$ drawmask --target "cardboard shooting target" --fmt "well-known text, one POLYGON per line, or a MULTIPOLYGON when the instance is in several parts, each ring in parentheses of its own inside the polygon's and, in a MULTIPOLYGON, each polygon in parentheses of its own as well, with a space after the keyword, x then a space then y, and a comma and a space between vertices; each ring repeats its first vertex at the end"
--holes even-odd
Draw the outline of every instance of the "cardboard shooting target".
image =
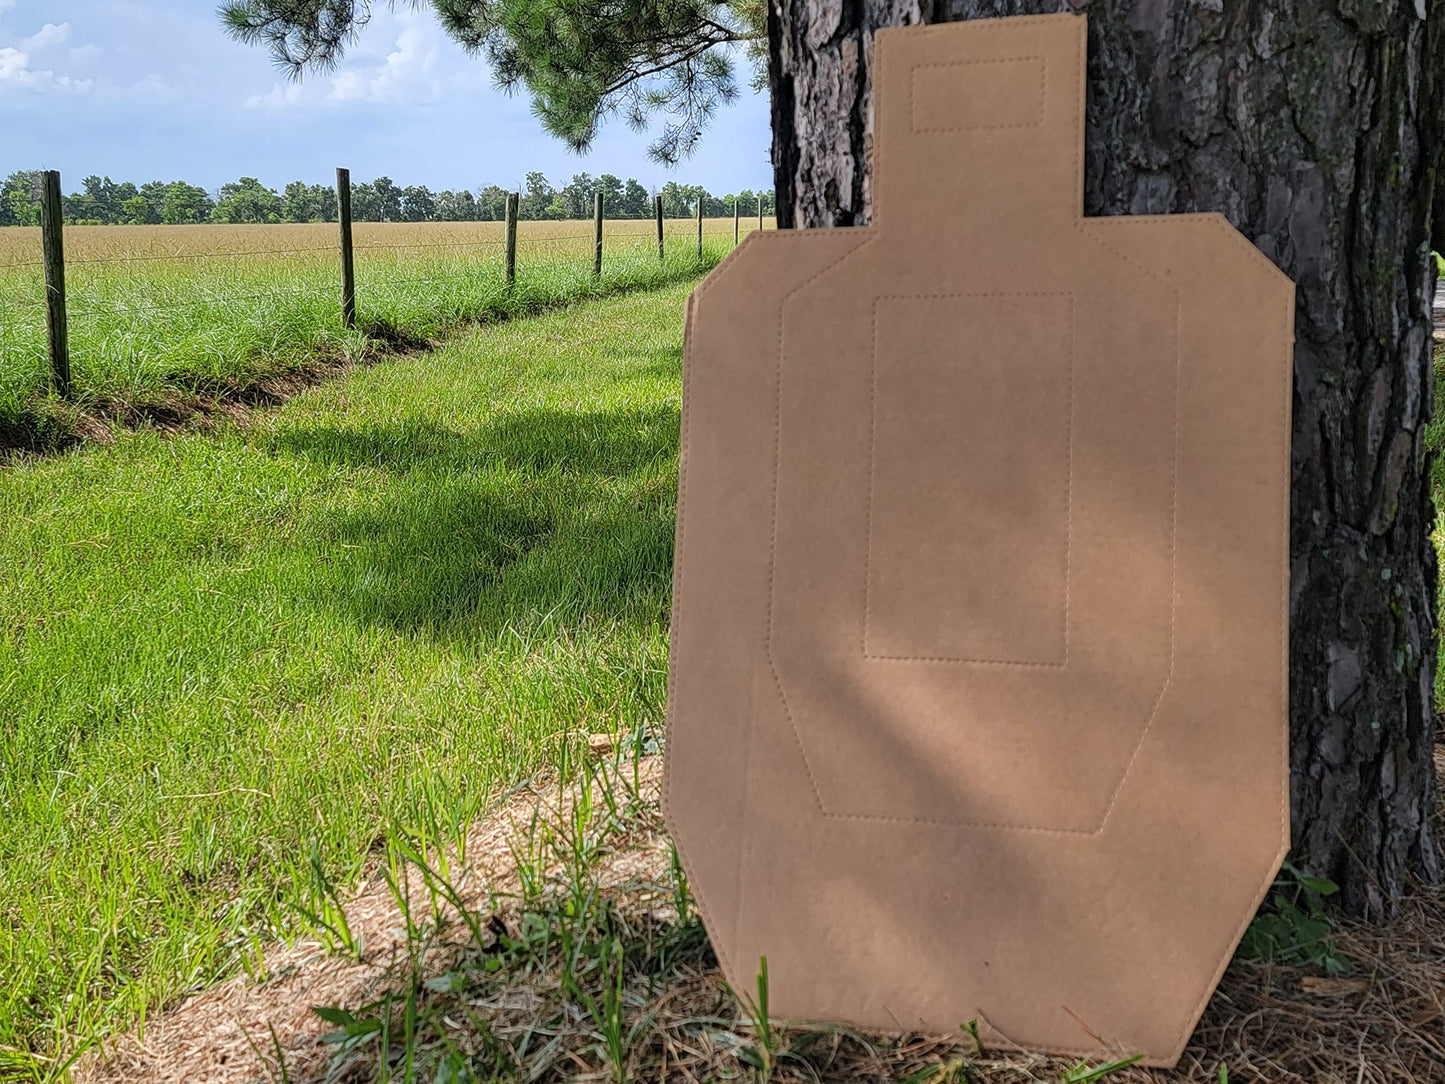
POLYGON ((754 233, 689 300, 666 762, 666 815, 729 981, 748 990, 765 955, 776 1015, 945 1034, 976 1018, 989 1041, 1057 1052, 1140 1051, 1155 1064, 1174 1063, 1288 847, 1287 676, 1288 500, 1294 285, 1217 214, 1086 219, 1081 210, 1086 20, 1065 14, 880 31, 874 49, 873 223, 867 228, 754 233))

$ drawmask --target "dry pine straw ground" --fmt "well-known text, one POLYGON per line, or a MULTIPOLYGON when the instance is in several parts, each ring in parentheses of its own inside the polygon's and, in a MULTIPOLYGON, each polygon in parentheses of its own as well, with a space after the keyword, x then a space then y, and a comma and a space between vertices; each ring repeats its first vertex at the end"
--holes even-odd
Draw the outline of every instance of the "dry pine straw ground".
MULTIPOLYGON (((147 1024, 142 1035, 115 1039, 80 1063, 76 1084, 275 1081, 374 1080, 381 1055, 376 1034, 349 1049, 312 1007, 340 1006, 403 1025, 402 1003, 368 1011, 388 991, 414 991, 424 1025, 413 1044, 416 1080, 469 1079, 437 1073, 450 1048, 466 1056, 485 1079, 677 1081, 759 1080, 759 1035, 746 1007, 727 989, 697 920, 677 922, 673 856, 657 808, 662 758, 615 755, 594 764, 578 849, 579 786, 539 785, 516 794, 470 833, 465 871, 452 880, 463 903, 478 914, 480 938, 463 923, 446 924, 421 953, 409 952, 404 920, 383 877, 375 874, 347 906, 350 926, 364 937, 364 960, 327 953, 315 940, 273 950, 260 983, 243 976, 197 993, 147 1024), (578 861, 587 861, 592 911, 570 985, 555 962, 569 894, 576 898, 578 861), (612 991, 625 1041, 620 1061, 608 1058, 603 1024, 612 991), (618 945, 626 945, 622 985, 613 982, 618 945)), ((1346 924, 1338 930, 1336 949, 1352 966, 1342 978, 1309 969, 1238 960, 1231 965, 1177 1070, 1123 1068, 1106 1075, 1116 1084, 1217 1084, 1226 1065, 1229 1081, 1282 1084, 1445 1083, 1445 889, 1415 891, 1387 931, 1346 924)), ((774 1035, 772 1079, 998 1083, 1090 1079, 1067 1061, 999 1051, 978 1052, 967 1035, 871 1037, 843 1029, 787 1027, 774 1035)), ((394 1032, 387 1061, 398 1081, 406 1078, 394 1032)), ((425 879, 413 868, 408 881, 413 901, 427 897, 425 879)), ((1437 816, 1445 830, 1445 800, 1437 816)))

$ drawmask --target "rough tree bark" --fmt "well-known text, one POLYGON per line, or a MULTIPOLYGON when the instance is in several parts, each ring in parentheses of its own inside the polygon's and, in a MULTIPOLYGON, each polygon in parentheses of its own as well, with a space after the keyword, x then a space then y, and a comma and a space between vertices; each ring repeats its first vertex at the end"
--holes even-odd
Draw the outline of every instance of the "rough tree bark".
POLYGON ((1424 434, 1434 398, 1429 323, 1434 274, 1428 255, 1445 82, 1445 0, 769 0, 770 74, 779 227, 865 225, 869 216, 870 78, 873 31, 880 27, 985 17, 1079 11, 1090 16, 1085 208, 1089 215, 1221 211, 1298 283, 1292 478, 1291 701, 1293 860, 1306 870, 1336 879, 1346 911, 1378 920, 1388 916, 1412 876, 1438 883, 1443 867, 1432 835, 1436 572, 1424 434))

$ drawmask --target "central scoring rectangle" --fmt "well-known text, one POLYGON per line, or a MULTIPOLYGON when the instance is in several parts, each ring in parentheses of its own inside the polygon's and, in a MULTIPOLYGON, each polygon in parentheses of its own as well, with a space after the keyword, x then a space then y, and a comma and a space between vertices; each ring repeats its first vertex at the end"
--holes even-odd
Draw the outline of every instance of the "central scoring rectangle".
POLYGON ((1072 456, 1073 298, 1067 293, 880 296, 874 306, 869 516, 863 653, 872 659, 1062 667, 1067 661, 1072 456))

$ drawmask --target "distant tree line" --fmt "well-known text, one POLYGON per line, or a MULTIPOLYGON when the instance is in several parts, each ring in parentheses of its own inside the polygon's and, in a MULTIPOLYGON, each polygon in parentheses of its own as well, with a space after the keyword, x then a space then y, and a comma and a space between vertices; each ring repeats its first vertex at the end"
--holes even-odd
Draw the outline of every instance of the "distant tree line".
MULTIPOLYGON (((80 189, 64 197, 65 219, 71 224, 283 223, 335 221, 336 195, 330 186, 293 181, 278 192, 247 176, 211 192, 185 182, 116 183, 108 177, 88 176, 80 189)), ((471 190, 433 192, 425 186, 399 186, 384 175, 368 183, 352 184, 353 219, 371 222, 490 221, 504 219, 508 190, 494 184, 471 190)), ((578 173, 562 188, 555 188, 541 172, 527 173, 521 192, 519 218, 532 220, 589 218, 593 213, 594 193, 603 193, 604 215, 612 219, 641 219, 653 216, 653 194, 636 180, 578 173)), ((744 216, 757 214, 759 197, 765 214, 773 214, 773 193, 747 190, 717 197, 702 187, 670 181, 658 190, 666 217, 695 216, 700 200, 705 217, 731 216, 736 199, 744 216)), ((16 171, 0 184, 0 225, 39 225, 39 171, 16 171)))

